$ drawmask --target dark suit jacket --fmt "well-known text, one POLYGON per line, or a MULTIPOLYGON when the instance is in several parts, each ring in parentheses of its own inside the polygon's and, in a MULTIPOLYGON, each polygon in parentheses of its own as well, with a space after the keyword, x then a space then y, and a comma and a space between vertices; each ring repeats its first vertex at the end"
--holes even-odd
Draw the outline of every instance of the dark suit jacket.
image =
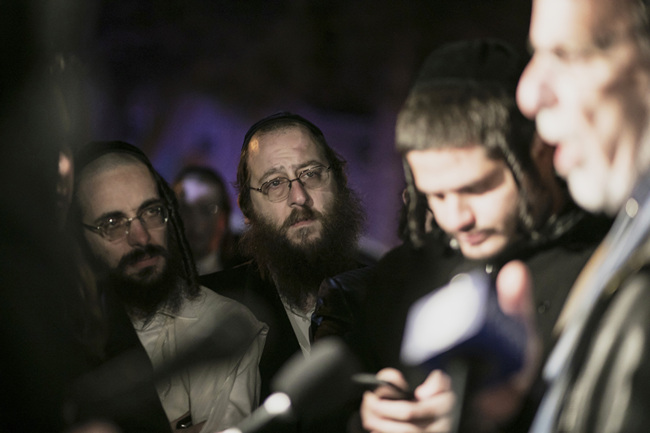
POLYGON ((600 297, 589 313, 586 325, 576 344, 576 353, 566 361, 569 367, 565 374, 556 379, 560 384, 564 384, 558 417, 553 420, 552 431, 586 433, 599 433, 603 432, 628 433, 647 432, 650 424, 650 387, 650 315, 648 311, 650 305, 650 238, 646 238, 642 246, 635 251, 632 256, 605 284, 600 297))
MULTIPOLYGON (((555 236, 550 236, 542 242, 527 241, 516 244, 487 263, 465 260, 458 251, 453 251, 437 237, 429 234, 424 248, 414 249, 408 243, 391 251, 379 261, 372 271, 358 278, 359 274, 346 273, 326 280, 321 287, 318 305, 313 320, 320 325, 315 331, 317 335, 324 333, 320 328, 324 326, 327 334, 338 334, 353 342, 366 368, 371 371, 390 366, 403 370, 414 385, 426 377, 426 372, 418 368, 409 368, 401 364, 399 356, 406 318, 413 302, 445 284, 454 274, 479 266, 492 268, 492 275, 496 276, 501 266, 514 258, 522 260, 530 267, 533 281, 537 323, 547 354, 554 342, 552 330, 569 291, 579 273, 607 231, 611 221, 579 212, 573 212, 565 219, 571 222, 555 236)), ((544 386, 539 379, 521 413, 506 430, 510 432, 527 431, 544 386)))

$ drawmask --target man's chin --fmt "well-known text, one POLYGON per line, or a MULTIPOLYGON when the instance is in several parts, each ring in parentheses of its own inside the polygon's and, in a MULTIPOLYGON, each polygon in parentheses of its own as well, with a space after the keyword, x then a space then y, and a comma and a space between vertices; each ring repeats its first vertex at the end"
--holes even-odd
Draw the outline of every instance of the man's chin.
POLYGON ((137 283, 141 283, 148 284, 157 280, 161 277, 162 270, 155 266, 151 266, 147 267, 133 270, 124 275, 124 278, 133 282, 137 283))
POLYGON ((503 251, 506 246, 506 242, 500 242, 495 239, 486 239, 485 241, 477 245, 465 244, 461 244, 460 247, 462 253, 465 258, 472 260, 487 260, 497 255, 503 251))
POLYGON ((623 203, 630 193, 631 189, 625 176, 607 176, 607 173, 600 173, 600 176, 590 176, 583 172, 575 171, 568 177, 568 184, 570 192, 576 203, 584 209, 590 212, 596 213, 603 212, 613 215, 621 208, 623 203))
POLYGON ((286 233, 286 237, 289 242, 293 245, 298 247, 306 245, 315 243, 321 239, 321 230, 313 225, 291 229, 286 233))

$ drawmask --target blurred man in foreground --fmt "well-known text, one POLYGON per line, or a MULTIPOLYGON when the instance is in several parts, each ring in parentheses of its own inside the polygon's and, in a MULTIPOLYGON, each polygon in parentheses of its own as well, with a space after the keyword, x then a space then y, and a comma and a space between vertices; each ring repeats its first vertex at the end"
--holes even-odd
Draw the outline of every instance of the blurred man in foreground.
MULTIPOLYGON (((407 247, 390 253, 379 265, 364 307, 364 317, 382 366, 399 366, 402 361, 400 354, 408 308, 419 298, 444 285, 457 273, 482 268, 493 282, 505 263, 513 259, 524 261, 531 269, 536 318, 541 330, 542 350, 546 353, 553 344, 552 330, 570 287, 605 232, 607 225, 577 208, 570 200, 562 182, 553 174, 552 149, 544 145, 535 134, 533 123, 524 118, 516 107, 515 90, 523 64, 513 48, 492 39, 447 44, 430 55, 398 116, 396 128, 396 144, 406 161, 411 193, 424 193, 433 216, 433 226, 426 236, 413 231, 413 244, 425 244, 420 248, 407 247)), ((452 399, 445 389, 450 383, 445 375, 435 369, 421 388, 416 402, 390 401, 392 394, 385 389, 366 394, 362 407, 364 427, 372 431, 450 429, 445 423, 452 399)), ((509 379, 527 401, 477 398, 464 407, 463 427, 475 431, 488 431, 498 427, 514 431, 526 431, 538 396, 527 389, 538 372, 533 366, 509 379), (474 419, 470 414, 491 407, 492 419, 474 419)), ((379 376, 406 386, 405 380, 395 369, 381 371, 379 376)), ((443 334, 449 330, 441 328, 421 330, 430 334, 443 334)), ((419 221, 411 221, 410 227, 422 227, 419 221)), ((411 217, 425 217, 420 213, 411 217)))
POLYGON ((585 209, 618 215, 613 227, 574 287, 559 323, 560 338, 545 368, 545 377, 551 383, 536 417, 533 432, 646 432, 650 421, 650 396, 646 384, 650 376, 650 275, 647 270, 650 259, 650 208, 650 130, 650 22, 648 2, 639 0, 534 0, 529 34, 534 55, 522 75, 518 90, 518 103, 523 113, 536 120, 539 134, 555 148, 554 162, 557 172, 567 180, 573 199, 585 209))

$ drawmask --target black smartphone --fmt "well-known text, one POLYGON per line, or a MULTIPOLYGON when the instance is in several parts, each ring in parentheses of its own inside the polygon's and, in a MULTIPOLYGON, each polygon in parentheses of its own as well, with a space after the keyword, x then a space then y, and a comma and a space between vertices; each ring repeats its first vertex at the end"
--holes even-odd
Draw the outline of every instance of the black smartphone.
POLYGON ((176 427, 177 430, 184 429, 191 427, 193 425, 192 420, 191 414, 188 414, 188 415, 184 417, 177 422, 176 427))
POLYGON ((391 398, 397 400, 416 400, 412 390, 406 390, 389 381, 378 379, 374 374, 368 373, 359 373, 352 376, 352 381, 368 390, 374 390, 381 386, 388 386, 399 393, 399 395, 391 398))

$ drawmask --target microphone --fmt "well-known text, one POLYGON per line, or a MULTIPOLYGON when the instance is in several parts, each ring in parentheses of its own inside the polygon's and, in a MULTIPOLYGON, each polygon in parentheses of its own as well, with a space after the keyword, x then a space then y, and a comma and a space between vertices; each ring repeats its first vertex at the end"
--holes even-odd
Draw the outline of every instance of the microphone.
POLYGON ((458 398, 451 414, 451 432, 466 431, 468 419, 462 415, 470 391, 503 381, 523 367, 527 337, 524 324, 503 313, 499 307, 496 291, 488 275, 480 270, 456 275, 448 284, 421 298, 411 306, 407 318, 400 355, 404 364, 417 367, 429 372, 435 369, 442 369, 450 375, 453 391, 458 398))
POLYGON ((274 392, 266 399, 262 405, 236 427, 228 429, 223 433, 257 433, 277 419, 290 419, 297 417, 302 420, 311 420, 328 414, 343 406, 358 393, 357 385, 351 380, 352 376, 359 372, 358 360, 352 355, 343 342, 333 336, 315 342, 307 359, 299 352, 286 362, 273 379, 270 387, 274 392))
POLYGON ((523 367, 526 343, 526 331, 523 323, 503 313, 499 307, 496 291, 488 275, 480 271, 457 274, 448 284, 421 298, 411 306, 407 317, 400 356, 405 365, 423 367, 429 371, 440 368, 444 369, 451 360, 461 358, 472 361, 475 375, 479 378, 482 386, 502 381, 523 367))

